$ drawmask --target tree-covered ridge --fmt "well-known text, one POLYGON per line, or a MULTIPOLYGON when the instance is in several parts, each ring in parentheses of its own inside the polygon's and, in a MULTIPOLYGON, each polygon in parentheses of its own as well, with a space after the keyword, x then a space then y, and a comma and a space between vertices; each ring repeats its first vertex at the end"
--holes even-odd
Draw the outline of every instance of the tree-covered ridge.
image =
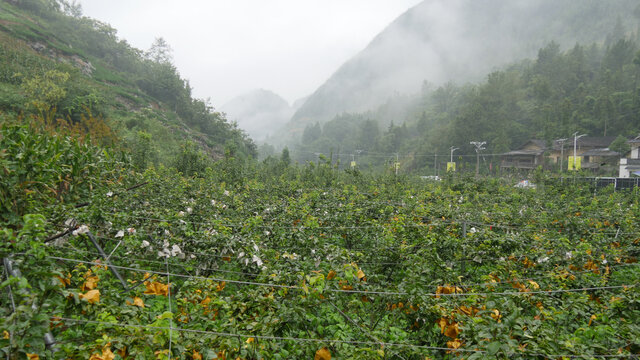
MULTIPOLYGON (((576 131, 594 136, 636 136, 640 130, 640 58, 638 34, 628 35, 618 29, 611 34, 605 44, 577 45, 563 52, 557 43, 552 42, 540 50, 536 59, 523 61, 489 74, 484 83, 460 85, 451 83, 435 88, 426 82, 421 94, 411 97, 398 95, 376 111, 363 114, 342 114, 324 125, 316 124, 308 125, 303 134, 301 143, 297 149, 307 154, 316 152, 356 154, 358 149, 362 155, 370 154, 447 154, 451 146, 459 147, 461 153, 470 154, 475 152, 469 141, 487 141, 487 153, 501 153, 518 147, 533 138, 549 141, 569 136, 576 131)), ((415 170, 431 166, 433 159, 416 156, 409 166, 415 170)))
POLYGON ((255 144, 236 125, 229 122, 206 101, 193 98, 189 84, 172 63, 170 46, 163 40, 158 38, 149 51, 142 51, 131 46, 124 40, 118 39, 116 29, 100 21, 82 16, 80 6, 65 1, 51 0, 3 0, 0 4, 0 111, 11 114, 37 115, 50 122, 61 119, 84 128, 87 133, 94 131, 82 118, 101 118, 130 149, 138 146, 140 137, 151 137, 149 151, 154 162, 168 163, 180 150, 180 145, 187 140, 193 141, 210 156, 220 159, 226 152, 253 158, 256 154, 255 144))

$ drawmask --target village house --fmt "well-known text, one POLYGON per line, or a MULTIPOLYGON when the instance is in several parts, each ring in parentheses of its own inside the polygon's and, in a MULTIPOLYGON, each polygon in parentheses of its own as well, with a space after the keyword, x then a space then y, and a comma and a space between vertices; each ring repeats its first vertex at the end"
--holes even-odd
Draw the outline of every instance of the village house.
MULTIPOLYGON (((551 163, 560 165, 562 163, 563 168, 566 169, 569 156, 573 156, 573 139, 566 139, 564 143, 558 140, 553 141, 549 147, 544 140, 533 139, 528 141, 518 149, 506 153, 502 155, 501 168, 524 169, 534 169, 541 165, 545 169, 546 159, 551 163)), ((614 171, 617 166, 620 154, 607 148, 615 139, 615 137, 585 137, 578 138, 576 145, 576 155, 583 157, 582 162, 582 168, 589 169, 600 172, 603 171, 614 171)))
POLYGON ((639 136, 627 142, 631 148, 629 155, 629 157, 620 159, 619 174, 619 178, 628 178, 632 176, 630 175, 640 176, 640 136, 639 136))
POLYGON ((526 169, 530 170, 536 168, 540 165, 544 166, 544 154, 547 148, 545 140, 541 140, 533 139, 528 141, 518 149, 506 153, 502 155, 501 168, 522 169, 526 169))

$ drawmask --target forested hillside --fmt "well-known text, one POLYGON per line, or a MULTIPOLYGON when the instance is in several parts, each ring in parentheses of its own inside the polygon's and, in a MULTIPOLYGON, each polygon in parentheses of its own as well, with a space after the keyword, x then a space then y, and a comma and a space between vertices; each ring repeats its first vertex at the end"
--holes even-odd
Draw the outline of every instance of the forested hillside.
POLYGON ((425 0, 399 17, 375 38, 366 48, 344 64, 315 92, 297 112, 286 130, 294 132, 299 136, 306 125, 317 121, 323 123, 344 112, 360 112, 373 110, 396 95, 408 95, 418 92, 424 80, 439 86, 451 81, 460 84, 479 81, 491 71, 522 59, 534 57, 538 49, 555 40, 565 51, 577 43, 606 42, 606 37, 617 24, 628 31, 635 31, 640 15, 640 9, 636 0, 503 0, 487 1, 465 0, 425 0))
POLYGON ((69 131, 82 136, 87 134, 95 141, 124 147, 130 150, 137 165, 143 168, 152 163, 171 164, 181 152, 201 152, 217 160, 225 155, 252 157, 256 155, 256 148, 251 139, 235 125, 231 124, 206 101, 193 98, 188 80, 182 77, 172 61, 171 48, 162 38, 158 38, 148 51, 136 49, 117 36, 117 30, 105 23, 83 16, 79 6, 62 0, 1 0, 0 5, 0 115, 4 120, 35 121, 55 129, 69 131))
POLYGON ((519 62, 489 74, 482 83, 460 85, 452 82, 436 87, 425 82, 421 94, 413 96, 397 96, 375 111, 358 114, 343 114, 322 125, 318 123, 309 125, 305 129, 298 150, 300 159, 313 158, 313 152, 359 154, 373 164, 385 162, 388 157, 396 153, 404 154, 406 169, 420 169, 432 166, 434 157, 421 156, 425 154, 448 154, 451 146, 459 147, 462 154, 475 153, 469 141, 487 141, 487 153, 501 153, 517 147, 532 138, 551 140, 568 137, 576 131, 594 136, 636 136, 640 130, 640 58, 638 34, 616 26, 611 31, 606 43, 577 44, 569 50, 563 52, 557 42, 551 42, 539 50, 536 58, 519 62))

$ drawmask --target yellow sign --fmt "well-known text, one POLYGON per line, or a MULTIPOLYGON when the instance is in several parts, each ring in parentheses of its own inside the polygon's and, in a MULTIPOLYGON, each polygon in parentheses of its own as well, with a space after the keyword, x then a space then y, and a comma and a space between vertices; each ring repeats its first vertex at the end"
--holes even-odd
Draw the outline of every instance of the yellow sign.
POLYGON ((572 171, 573 170, 580 170, 581 168, 581 159, 583 159, 579 156, 578 156, 574 158, 573 156, 569 156, 568 159, 568 170, 572 171))
POLYGON ((451 171, 455 172, 456 170, 456 163, 454 162, 447 162, 447 172, 451 171))

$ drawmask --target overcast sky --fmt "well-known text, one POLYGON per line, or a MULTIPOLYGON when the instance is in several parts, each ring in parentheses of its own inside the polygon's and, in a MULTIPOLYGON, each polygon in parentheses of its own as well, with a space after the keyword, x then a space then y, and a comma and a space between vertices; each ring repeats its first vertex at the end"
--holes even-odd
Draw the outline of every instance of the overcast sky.
POLYGON ((135 47, 147 50, 156 37, 164 37, 174 50, 174 61, 183 77, 189 79, 197 98, 210 98, 216 108, 237 96, 254 89, 262 88, 274 91, 290 102, 311 94, 343 63, 361 50, 393 20, 421 0, 148 0, 79 0, 86 15, 108 23, 118 30, 119 37, 126 40, 135 47))

